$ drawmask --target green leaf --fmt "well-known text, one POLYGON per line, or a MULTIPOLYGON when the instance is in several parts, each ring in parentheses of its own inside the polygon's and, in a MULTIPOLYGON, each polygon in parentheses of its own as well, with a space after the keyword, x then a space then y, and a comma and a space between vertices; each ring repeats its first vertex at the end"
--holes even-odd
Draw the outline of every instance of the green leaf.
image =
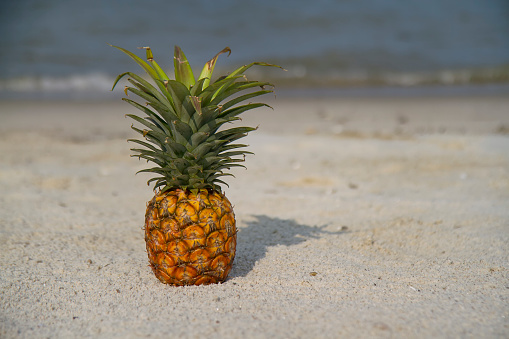
POLYGON ((191 115, 191 120, 193 124, 192 129, 196 132, 201 124, 203 119, 203 115, 201 103, 201 98, 194 96, 189 96, 188 99, 193 107, 194 108, 194 112, 192 116, 191 115))
MULTIPOLYGON (((219 183, 227 186, 228 187, 230 186, 225 182, 219 179, 214 179, 213 182, 215 183, 219 183)), ((214 185, 217 187, 220 187, 216 185, 214 185)))
POLYGON ((153 167, 155 168, 144 169, 137 171, 136 174, 143 173, 155 173, 160 174, 164 176, 166 176, 168 172, 161 169, 163 168, 159 167, 153 167))
POLYGON ((158 103, 154 102, 148 102, 148 105, 152 107, 163 119, 166 125, 170 125, 172 121, 173 121, 179 118, 170 110, 166 107, 158 103))
POLYGON ((144 149, 132 148, 131 147, 131 151, 139 153, 135 155, 136 157, 140 155, 150 156, 151 158, 156 159, 162 164, 164 164, 172 160, 172 158, 163 152, 159 151, 153 151, 144 149))
POLYGON ((248 127, 237 127, 225 130, 219 132, 214 135, 215 139, 218 139, 223 140, 227 137, 233 135, 237 135, 246 134, 257 129, 258 128, 248 127))
POLYGON ((242 76, 236 76, 238 77, 228 78, 224 77, 224 78, 216 80, 213 84, 210 85, 198 96, 202 98, 202 106, 206 106, 210 105, 212 100, 218 95, 232 86, 238 78, 242 78, 242 76))
MULTIPOLYGON (((132 105, 138 109, 143 111, 149 118, 148 120, 152 122, 157 128, 155 129, 157 129, 164 133, 168 135, 172 135, 169 129, 168 128, 168 124, 155 113, 151 111, 148 107, 143 106, 129 99, 123 98, 122 100, 127 102, 132 105)), ((126 115, 140 122, 146 126, 150 128, 152 128, 145 123, 140 121, 132 116, 133 115, 126 115)))
POLYGON ((126 141, 136 143, 148 148, 154 151, 161 151, 161 150, 146 142, 136 139, 129 139, 126 141))
POLYGON ((181 173, 184 173, 186 169, 190 167, 191 166, 189 161, 180 157, 178 158, 173 160, 171 164, 177 168, 181 173))
POLYGON ((209 86, 213 71, 217 60, 219 56, 220 55, 228 52, 228 57, 231 53, 231 49, 229 47, 225 47, 223 50, 218 53, 210 60, 206 63, 200 74, 199 79, 205 79, 202 85, 202 90, 209 86))
POLYGON ((157 165, 162 167, 164 164, 164 162, 159 161, 159 160, 147 155, 141 154, 137 154, 135 155, 131 155, 131 157, 136 157, 140 159, 142 158, 152 162, 156 163, 157 165))
POLYGON ((147 181, 147 185, 151 184, 150 183, 150 182, 155 181, 160 182, 158 181, 163 181, 166 179, 163 177, 155 177, 153 178, 152 178, 147 181))
POLYGON ((161 146, 165 144, 166 135, 160 132, 155 131, 151 130, 141 130, 133 126, 131 126, 132 129, 139 133, 149 141, 161 146))
POLYGON ((237 97, 233 99, 222 105, 222 110, 226 110, 231 107, 243 101, 262 95, 274 92, 271 90, 261 90, 263 91, 258 91, 245 94, 237 97))
POLYGON ((203 127, 211 122, 212 122, 218 117, 221 112, 221 107, 216 105, 210 105, 212 106, 202 107, 200 109, 200 113, 196 112, 195 113, 192 118, 195 124, 198 131, 203 131, 207 132, 203 129, 203 127))
POLYGON ((199 79, 195 84, 190 90, 190 94, 193 96, 198 96, 204 91, 202 90, 206 87, 203 87, 203 83, 208 79, 204 78, 203 79, 199 79))
POLYGON ((159 149, 148 143, 137 139, 128 139, 127 141, 139 144, 152 150, 155 152, 164 152, 169 155, 169 159, 173 159, 178 157, 178 156, 170 145, 166 145, 169 147, 164 147, 164 145, 158 145, 162 148, 160 149, 159 149))
POLYGON ((240 118, 236 117, 228 117, 226 118, 220 118, 212 120, 207 123, 202 125, 198 131, 199 132, 206 132, 210 134, 210 135, 214 135, 219 128, 224 124, 230 122, 232 122, 236 120, 240 120, 240 118))
POLYGON ((203 167, 200 165, 195 165, 187 168, 187 173, 191 176, 196 176, 198 174, 203 174, 203 167))
POLYGON ((135 87, 126 87, 124 91, 128 91, 140 97, 140 98, 145 99, 148 103, 159 102, 154 96, 146 92, 145 90, 141 89, 135 81, 131 79, 127 80, 132 83, 135 87))
POLYGON ((272 108, 271 106, 264 103, 250 103, 252 104, 248 104, 235 107, 229 110, 227 110, 221 113, 220 117, 225 118, 237 117, 239 115, 246 111, 257 108, 262 107, 267 107, 272 108))
MULTIPOLYGON (((226 91, 230 88, 230 86, 240 77, 235 77, 229 78, 228 77, 224 79, 224 84, 217 89, 217 90, 213 92, 209 100, 210 100, 210 104, 218 103, 222 101, 221 97, 220 96, 226 91), (220 99, 213 101, 218 97, 220 97, 220 99)), ((214 85, 218 85, 215 82, 214 85)))
POLYGON ((176 81, 180 82, 186 86, 189 90, 195 83, 195 79, 190 65, 185 55, 179 46, 175 46, 174 53, 174 64, 176 81))
POLYGON ((190 117, 187 123, 189 125, 193 132, 197 132, 197 128, 194 118, 193 120, 193 116, 197 115, 196 110, 193 105, 192 100, 192 96, 187 96, 182 104, 182 108, 183 112, 186 111, 182 114, 190 117))
POLYGON ((274 85, 269 82, 253 81, 237 81, 229 87, 227 91, 224 92, 221 98, 224 99, 228 98, 237 93, 251 88, 259 87, 263 90, 265 90, 265 87, 272 87, 272 91, 273 91, 274 85))
POLYGON ((216 174, 208 176, 206 179, 208 180, 206 181, 213 181, 217 180, 217 178, 224 176, 228 176, 235 177, 234 175, 230 173, 225 173, 221 172, 216 174))
POLYGON ((227 141, 227 143, 229 143, 244 137, 248 135, 248 133, 240 133, 238 134, 233 134, 229 136, 223 137, 223 140, 227 141))
POLYGON ((150 48, 151 47, 140 47, 137 49, 144 49, 146 50, 146 54, 147 60, 151 65, 154 70, 158 76, 160 80, 164 81, 169 79, 169 78, 166 74, 161 68, 155 61, 153 57, 153 54, 150 48))
MULTIPOLYGON (((166 186, 160 191, 164 192, 173 188, 172 186, 168 186, 166 180, 166 178, 157 178, 157 180, 154 186, 154 191, 158 190, 156 189, 162 186, 166 186)), ((150 181, 149 182, 148 180, 147 185, 150 185, 150 181)))
POLYGON ((202 115, 202 109, 201 102, 201 98, 200 98, 196 96, 190 96, 190 100, 197 114, 202 115))
MULTIPOLYGON (((148 64, 139 57, 133 53, 118 46, 114 46, 110 44, 110 46, 118 49, 123 52, 129 56, 145 70, 147 74, 151 77, 159 88, 161 92, 166 96, 167 100, 172 101, 171 97, 167 91, 164 85, 164 80, 162 80, 154 69, 148 64)), ((129 72, 122 75, 118 77, 114 84, 114 87, 118 81, 122 77, 126 74, 128 74, 134 78, 133 74, 129 72)))
POLYGON ((133 53, 127 50, 117 46, 111 45, 109 46, 111 46, 118 49, 123 52, 129 56, 144 69, 149 76, 155 81, 159 79, 158 75, 150 65, 139 57, 133 53))
MULTIPOLYGON (((202 178, 190 178, 189 181, 189 187, 195 187, 200 184, 202 184, 204 183, 204 179, 202 178)), ((199 188, 198 186, 197 188, 199 188)))
POLYGON ((221 152, 220 155, 222 157, 226 157, 230 158, 234 156, 243 155, 249 154, 254 155, 254 153, 249 151, 233 151, 229 152, 221 152))
POLYGON ((126 72, 124 73, 123 73, 117 76, 117 77, 114 81, 111 91, 113 91, 120 79, 127 75, 129 75, 130 72, 126 72))
POLYGON ((199 145, 205 141, 209 136, 211 134, 204 132, 196 132, 198 133, 194 133, 191 137, 191 141, 190 143, 193 148, 197 147, 199 145))
POLYGON ((224 169, 231 170, 231 168, 236 167, 245 168, 246 170, 246 166, 241 164, 229 163, 224 163, 226 164, 216 165, 211 168, 213 168, 217 171, 220 171, 224 169))
POLYGON ((178 168, 174 166, 170 162, 169 166, 165 167, 156 167, 147 169, 143 169, 137 172, 137 173, 144 172, 152 172, 164 175, 166 177, 179 177, 186 174, 181 173, 183 172, 178 170, 178 168))
POLYGON ((209 167, 217 163, 223 159, 222 157, 216 156, 205 155, 203 158, 198 161, 199 165, 203 166, 203 168, 211 168, 209 167))
POLYGON ((125 115, 149 128, 153 131, 157 131, 162 133, 165 134, 165 131, 156 125, 150 122, 135 115, 131 114, 127 114, 125 115))
POLYGON ((176 142, 170 138, 166 138, 165 140, 165 144, 167 144, 172 150, 175 153, 176 157, 182 157, 185 153, 187 150, 185 146, 177 142, 176 142))
POLYGON ((161 102, 161 103, 174 111, 173 99, 163 85, 164 93, 159 91, 152 85, 141 77, 133 73, 129 72, 127 74, 132 78, 136 80, 136 82, 130 81, 134 85, 141 90, 152 96, 161 102))
POLYGON ((214 140, 214 141, 203 143, 198 146, 195 148, 190 152, 192 155, 194 159, 200 159, 211 150, 224 143, 224 141, 222 140, 214 140))
POLYGON ((244 90, 256 87, 261 87, 263 91, 268 91, 258 95, 260 95, 273 92, 273 90, 266 90, 262 88, 265 86, 273 86, 269 83, 265 82, 266 83, 254 81, 250 82, 251 81, 237 81, 229 86, 228 88, 219 95, 215 97, 213 101, 209 104, 218 104, 227 99, 244 90))
POLYGON ((188 111, 183 108, 183 104, 186 98, 186 97, 190 96, 190 92, 186 86, 180 82, 174 80, 170 80, 165 82, 166 86, 171 95, 173 99, 174 105, 175 110, 179 118, 183 121, 187 123, 191 118, 188 111))
POLYGON ((175 128, 175 130, 181 137, 174 139, 178 142, 184 145, 188 144, 190 139, 193 134, 191 127, 187 124, 181 121, 177 120, 175 120, 174 122, 173 120, 173 125, 175 128))
POLYGON ((229 144, 227 145, 223 145, 220 152, 218 153, 220 154, 225 151, 237 148, 241 148, 248 147, 248 145, 242 144, 229 144))
POLYGON ((259 66, 276 67, 286 71, 285 69, 280 66, 263 62, 253 62, 247 65, 244 65, 240 67, 228 75, 227 78, 229 78, 242 74, 248 69, 255 65, 259 66))
POLYGON ((137 173, 144 172, 153 172, 167 176, 178 176, 183 175, 184 171, 187 167, 177 166, 176 165, 175 160, 174 161, 165 163, 167 166, 164 165, 160 167, 156 167, 147 169, 143 169, 137 172, 137 173))
MULTIPOLYGON (((171 134, 167 127, 168 125, 165 120, 155 113, 146 107, 141 106, 141 107, 145 109, 143 111, 149 116, 145 119, 147 119, 153 123, 162 131, 167 134, 171 134)), ((122 99, 125 101, 129 103, 139 109, 141 109, 137 103, 129 100, 130 99, 122 99)), ((166 114, 166 111, 162 113, 166 114)))

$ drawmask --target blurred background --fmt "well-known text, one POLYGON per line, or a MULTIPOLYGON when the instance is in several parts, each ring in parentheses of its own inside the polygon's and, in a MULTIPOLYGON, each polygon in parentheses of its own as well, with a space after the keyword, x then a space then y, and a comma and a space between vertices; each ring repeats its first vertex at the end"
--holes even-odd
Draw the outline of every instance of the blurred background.
POLYGON ((445 87, 449 86, 507 88, 509 83, 509 0, 292 0, 265 0, 249 1, 227 0, 191 0, 187 1, 139 0, 105 1, 19 0, 0 2, 0 98, 108 98, 120 95, 109 91, 116 75, 128 70, 142 73, 141 69, 127 56, 106 44, 110 43, 144 55, 137 47, 150 46, 158 63, 170 71, 172 67, 173 45, 177 44, 183 49, 194 68, 200 70, 205 62, 227 45, 233 50, 230 57, 221 56, 216 69, 222 72, 251 61, 265 61, 286 67, 287 73, 274 69, 257 69, 284 90, 319 92, 325 93, 340 89, 445 87))

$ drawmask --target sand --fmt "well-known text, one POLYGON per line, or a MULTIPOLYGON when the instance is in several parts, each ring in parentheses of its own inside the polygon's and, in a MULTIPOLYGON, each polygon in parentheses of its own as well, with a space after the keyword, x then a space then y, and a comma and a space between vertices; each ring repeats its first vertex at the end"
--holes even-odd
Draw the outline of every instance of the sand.
POLYGON ((288 98, 269 99, 275 110, 264 109, 248 113, 243 122, 260 127, 245 140, 257 155, 247 157, 247 170, 236 170, 225 192, 234 205, 239 229, 237 255, 230 277, 224 284, 194 287, 174 287, 161 284, 149 270, 142 230, 145 204, 153 194, 145 182, 150 176, 133 174, 146 164, 129 157, 130 120, 122 115, 134 111, 122 102, 0 102, 0 338, 199 338, 208 337, 235 338, 509 338, 509 96, 370 98, 288 98))

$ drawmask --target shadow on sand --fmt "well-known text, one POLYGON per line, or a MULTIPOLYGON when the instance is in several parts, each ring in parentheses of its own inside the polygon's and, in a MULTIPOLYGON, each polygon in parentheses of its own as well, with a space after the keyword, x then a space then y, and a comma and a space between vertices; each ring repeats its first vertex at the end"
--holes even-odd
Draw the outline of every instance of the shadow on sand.
POLYGON ((264 215, 254 215, 252 220, 246 222, 247 227, 239 229, 235 262, 231 273, 230 278, 245 276, 253 269, 257 261, 265 257, 269 247, 279 245, 290 246, 299 244, 308 240, 320 238, 324 234, 338 234, 345 233, 344 231, 332 232, 323 229, 328 225, 316 226, 311 226, 300 224, 292 220, 275 218, 264 215))

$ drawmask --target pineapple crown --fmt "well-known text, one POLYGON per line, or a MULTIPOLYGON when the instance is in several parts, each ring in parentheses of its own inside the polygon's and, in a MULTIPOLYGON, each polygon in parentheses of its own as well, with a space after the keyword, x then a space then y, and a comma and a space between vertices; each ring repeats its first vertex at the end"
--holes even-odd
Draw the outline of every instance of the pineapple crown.
POLYGON ((146 128, 140 129, 132 125, 131 128, 140 134, 144 140, 128 139, 129 141, 140 145, 144 148, 132 148, 133 156, 155 163, 157 167, 144 169, 138 172, 150 172, 158 175, 150 179, 147 183, 155 182, 154 190, 159 188, 163 191, 175 188, 192 190, 205 189, 213 189, 221 192, 220 184, 226 184, 220 177, 233 175, 225 171, 233 167, 246 167, 239 163, 245 161, 245 154, 253 154, 243 149, 248 145, 233 143, 257 128, 249 127, 224 128, 223 125, 240 119, 239 115, 249 110, 268 105, 264 103, 254 103, 240 104, 244 101, 274 91, 264 87, 273 85, 267 82, 249 81, 243 73, 252 66, 261 66, 282 67, 262 62, 254 62, 240 67, 229 74, 211 82, 212 73, 219 55, 231 52, 230 48, 226 47, 205 64, 196 81, 186 56, 177 45, 174 50, 174 68, 175 80, 170 79, 163 70, 155 61, 150 47, 140 47, 146 51, 146 61, 129 51, 119 47, 111 45, 129 56, 140 65, 154 82, 155 86, 143 78, 131 72, 122 73, 115 80, 112 91, 121 78, 128 76, 127 80, 131 85, 124 88, 126 96, 131 92, 147 102, 143 105, 128 98, 122 99, 146 114, 144 118, 131 114, 125 114, 146 128), (262 88, 242 94, 240 92, 258 87, 262 88))

